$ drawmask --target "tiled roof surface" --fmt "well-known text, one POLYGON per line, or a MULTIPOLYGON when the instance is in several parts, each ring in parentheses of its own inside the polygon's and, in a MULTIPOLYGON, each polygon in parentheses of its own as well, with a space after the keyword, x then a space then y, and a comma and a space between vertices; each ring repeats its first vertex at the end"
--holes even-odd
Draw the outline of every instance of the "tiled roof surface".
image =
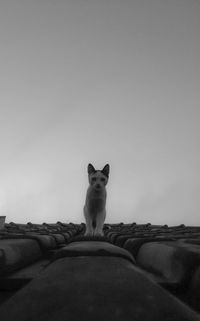
POLYGON ((20 320, 62 320, 66 317, 68 321, 77 320, 88 320, 95 321, 104 319, 117 320, 200 320, 200 227, 192 227, 183 225, 170 227, 147 224, 104 224, 104 237, 84 237, 85 224, 66 224, 58 222, 54 224, 22 224, 8 223, 0 232, 0 314, 5 321, 20 320), (79 308, 75 309, 72 301, 75 300, 79 308), (30 310, 33 305, 37 306, 34 311, 30 310), (58 293, 63 293, 62 299, 58 293), (37 296, 32 295, 37 292, 37 296), (86 319, 82 316, 86 314, 86 319), (51 298, 48 302, 47 297, 51 298))

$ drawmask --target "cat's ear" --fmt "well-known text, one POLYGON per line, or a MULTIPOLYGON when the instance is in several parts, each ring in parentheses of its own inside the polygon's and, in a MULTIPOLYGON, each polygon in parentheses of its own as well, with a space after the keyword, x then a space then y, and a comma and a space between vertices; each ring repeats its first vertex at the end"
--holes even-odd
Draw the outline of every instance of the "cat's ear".
POLYGON ((102 170, 101 171, 105 176, 109 177, 110 168, 109 164, 106 164, 102 170))
POLYGON ((96 172, 96 171, 92 164, 89 163, 88 166, 88 173, 89 175, 95 172, 96 172))

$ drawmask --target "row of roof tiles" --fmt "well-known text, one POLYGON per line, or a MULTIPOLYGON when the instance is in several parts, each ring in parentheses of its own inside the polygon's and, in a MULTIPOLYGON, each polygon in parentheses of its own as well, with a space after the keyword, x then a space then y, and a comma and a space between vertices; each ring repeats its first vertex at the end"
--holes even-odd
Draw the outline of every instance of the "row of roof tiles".
MULTIPOLYGON (((192 227, 183 225, 175 226, 143 224, 139 225, 135 223, 129 224, 104 224, 104 238, 96 238, 99 241, 106 241, 125 249, 131 253, 138 266, 145 271, 149 277, 169 290, 187 303, 195 309, 200 311, 200 227, 192 227)), ((88 240, 91 238, 84 238, 85 224, 66 224, 59 222, 55 224, 34 224, 30 223, 24 224, 17 224, 12 222, 5 225, 4 229, 0 231, 0 271, 1 279, 7 280, 8 285, 14 274, 19 273, 28 266, 32 266, 36 262, 43 262, 44 258, 51 261, 51 256, 60 248, 67 244, 75 241, 88 240)), ((4 288, 6 283, 2 282, 4 288)))

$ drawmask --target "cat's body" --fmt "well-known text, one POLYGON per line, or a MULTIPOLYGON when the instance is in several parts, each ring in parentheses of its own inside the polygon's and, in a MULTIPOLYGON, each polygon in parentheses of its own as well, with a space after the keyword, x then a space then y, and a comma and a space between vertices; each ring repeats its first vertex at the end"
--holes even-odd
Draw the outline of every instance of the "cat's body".
POLYGON ((86 230, 85 235, 90 236, 103 236, 103 225, 105 220, 106 214, 106 201, 107 193, 105 187, 108 181, 109 171, 109 167, 108 163, 102 170, 96 170, 90 163, 88 166, 88 170, 89 186, 87 191, 85 204, 84 209, 84 214, 86 222, 86 230))

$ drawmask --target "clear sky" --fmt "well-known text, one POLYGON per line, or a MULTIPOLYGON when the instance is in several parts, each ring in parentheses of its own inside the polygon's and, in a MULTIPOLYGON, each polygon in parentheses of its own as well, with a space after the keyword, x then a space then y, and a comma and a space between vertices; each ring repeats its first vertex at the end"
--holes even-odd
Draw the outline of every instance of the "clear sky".
POLYGON ((200 128, 200 0, 12 0, 2 0, 0 4, 0 62, 1 66, 0 89, 0 215, 7 215, 6 221, 39 223, 60 221, 77 223, 84 221, 82 211, 88 184, 87 175, 87 166, 90 161, 99 170, 108 162, 111 168, 107 202, 107 215, 106 222, 132 222, 176 225, 181 223, 200 226, 200 150, 199 146, 200 128))

